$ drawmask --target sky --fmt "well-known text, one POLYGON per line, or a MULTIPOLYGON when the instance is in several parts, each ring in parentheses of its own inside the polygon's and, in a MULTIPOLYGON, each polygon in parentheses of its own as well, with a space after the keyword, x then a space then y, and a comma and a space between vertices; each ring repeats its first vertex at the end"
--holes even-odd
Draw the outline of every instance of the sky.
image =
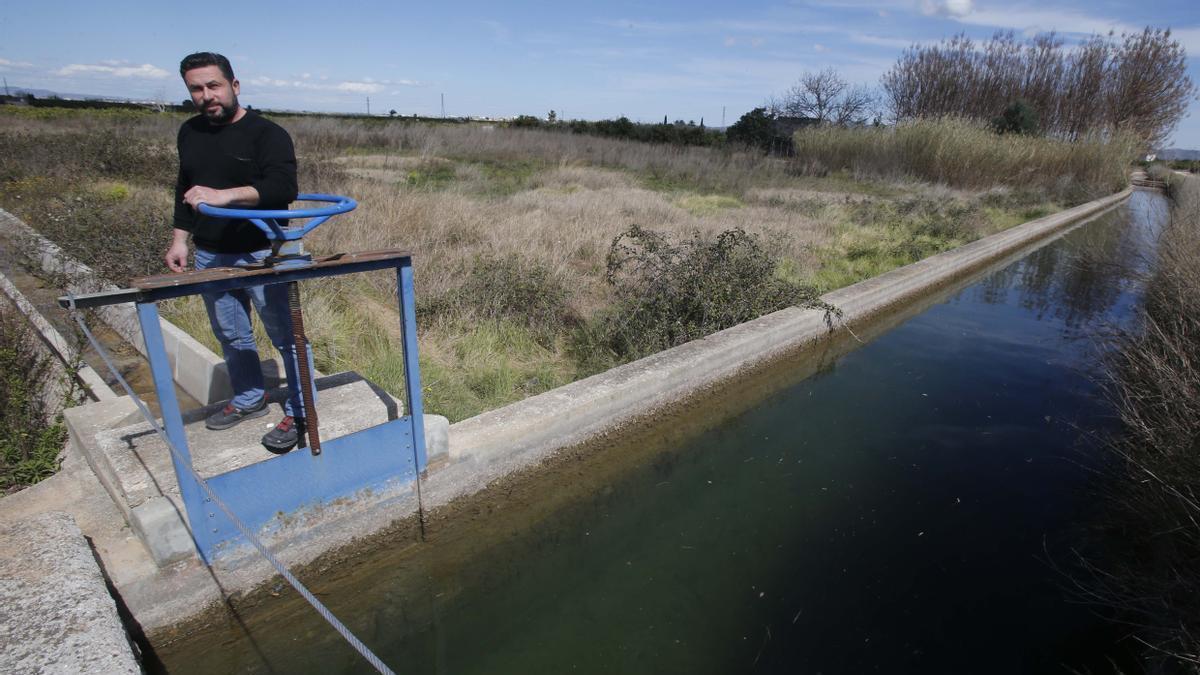
MULTIPOLYGON (((1133 3, 1103 0, 822 0, 814 2, 713 2, 709 0, 506 2, 314 2, 307 0, 230 3, 26 0, 0 2, 0 73, 10 86, 46 89, 60 92, 179 102, 187 96, 177 71, 180 58, 193 51, 218 51, 230 57, 242 88, 241 102, 258 108, 365 113, 385 113, 441 115, 443 95, 446 115, 506 117, 522 114, 544 116, 554 109, 560 118, 602 119, 624 115, 638 121, 691 120, 713 126, 729 123, 793 84, 804 72, 833 67, 851 83, 875 86, 907 46, 934 43, 959 33, 983 40, 1002 29, 1028 35, 1053 29, 1071 44, 1093 33, 1140 31, 1145 26, 1170 29, 1189 54, 1188 74, 1200 85, 1200 1, 1178 0, 1133 3)), ((1200 149, 1200 101, 1195 100, 1167 146, 1200 149)))

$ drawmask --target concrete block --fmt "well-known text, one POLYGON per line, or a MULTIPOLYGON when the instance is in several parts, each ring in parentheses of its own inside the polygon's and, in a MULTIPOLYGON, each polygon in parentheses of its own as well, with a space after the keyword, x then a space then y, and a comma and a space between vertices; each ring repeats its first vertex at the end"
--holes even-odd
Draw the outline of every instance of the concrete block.
POLYGON ((427 459, 431 461, 436 458, 448 455, 449 451, 449 437, 450 427, 448 418, 440 415, 427 415, 423 416, 425 442, 427 459))
MULTIPOLYGON (((167 322, 163 321, 161 327, 164 349, 167 355, 168 362, 171 368, 175 381, 179 383, 179 360, 178 356, 179 348, 179 338, 182 332, 177 330, 170 330, 168 326, 174 327, 167 322)), ((186 386, 182 388, 191 394, 191 392, 186 386)))
POLYGON ((95 557, 72 517, 63 512, 50 512, 0 527, 0 606, 4 607, 0 622, 0 673, 141 673, 140 667, 95 557))
POLYGON ((160 496, 149 499, 131 510, 129 521, 131 527, 147 548, 158 567, 165 567, 196 555, 195 547, 186 525, 183 510, 165 497, 160 496))
MULTIPOLYGON (((68 411, 68 425, 81 437, 79 446, 131 527, 160 567, 194 556, 194 545, 185 525, 186 517, 168 448, 143 420, 119 428, 101 423, 123 418, 129 407, 110 411, 95 404, 68 411)), ((206 478, 275 458, 260 445, 261 435, 277 422, 283 412, 247 421, 231 429, 215 432, 205 428, 202 420, 220 404, 187 413, 185 428, 194 468, 206 478)), ((353 372, 317 379, 322 438, 328 440, 386 422, 402 415, 401 403, 353 372)), ((425 435, 430 458, 448 453, 448 419, 431 414, 425 417, 425 435)), ((267 394, 273 408, 283 399, 283 391, 276 389, 267 394)))
POLYGON ((127 397, 118 398, 66 409, 63 414, 72 446, 85 460, 108 493, 114 496, 114 501, 128 519, 129 507, 125 498, 115 498, 120 492, 120 481, 106 454, 100 450, 97 440, 99 435, 112 429, 127 426, 142 417, 135 403, 127 397))
POLYGON ((209 404, 230 398, 232 393, 228 385, 228 376, 223 378, 224 387, 216 387, 217 379, 214 375, 218 367, 224 372, 224 361, 213 354, 189 336, 179 334, 176 328, 173 341, 176 351, 172 355, 174 363, 174 379, 180 387, 195 399, 205 404, 209 404))

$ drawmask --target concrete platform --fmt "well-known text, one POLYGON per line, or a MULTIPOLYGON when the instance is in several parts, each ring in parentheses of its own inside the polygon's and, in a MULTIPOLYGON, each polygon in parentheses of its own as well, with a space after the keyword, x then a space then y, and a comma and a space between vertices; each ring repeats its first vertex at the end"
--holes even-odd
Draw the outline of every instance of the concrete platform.
POLYGON ((61 512, 47 512, 16 523, 0 524, 0 547, 5 553, 0 559, 0 601, 5 617, 0 623, 0 672, 17 673, 140 673, 141 669, 135 657, 117 609, 87 542, 72 516, 61 512))
MULTIPOLYGON (((165 567, 197 555, 188 530, 186 512, 167 446, 126 398, 115 402, 90 405, 67 410, 66 417, 74 441, 129 524, 158 566, 165 567)), ((204 479, 277 458, 262 447, 260 438, 282 418, 281 389, 268 394, 272 410, 263 417, 247 420, 230 429, 214 432, 204 427, 204 419, 223 404, 186 412, 184 422, 194 467, 204 479)), ((352 372, 317 379, 321 439, 328 441, 402 416, 403 404, 352 372)), ((428 421, 429 456, 445 455, 448 423, 442 417, 428 421)), ((304 448, 291 452, 309 452, 304 448)))

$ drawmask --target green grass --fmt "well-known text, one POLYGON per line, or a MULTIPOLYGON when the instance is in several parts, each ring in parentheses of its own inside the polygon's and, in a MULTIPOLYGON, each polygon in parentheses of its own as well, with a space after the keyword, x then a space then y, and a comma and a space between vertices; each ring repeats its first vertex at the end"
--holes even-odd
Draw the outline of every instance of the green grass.
POLYGON ((502 320, 470 326, 457 326, 462 331, 456 334, 451 327, 450 352, 424 355, 421 361, 424 396, 428 410, 436 411, 455 421, 567 384, 574 379, 574 365, 561 351, 542 345, 534 331, 513 321, 502 320))
MULTIPOLYGON (((814 286, 822 293, 843 287, 954 248, 991 234, 1059 210, 1058 204, 1044 201, 1036 194, 998 191, 971 198, 944 197, 940 198, 918 197, 887 201, 866 200, 826 206, 824 212, 830 215, 838 230, 829 244, 812 248, 818 263, 808 275, 798 274, 803 282, 814 286)), ((796 274, 790 268, 786 274, 796 274)))
POLYGON ((843 231, 832 246, 818 248, 816 252, 821 264, 816 272, 804 279, 805 283, 812 285, 822 294, 881 274, 966 243, 965 239, 916 234, 899 226, 879 229, 856 228, 843 231))
POLYGON ((469 163, 479 169, 486 179, 485 193, 496 196, 505 196, 515 194, 528 188, 531 178, 538 172, 546 168, 546 163, 535 160, 482 160, 469 163))
POLYGON ((436 190, 445 188, 456 179, 456 172, 453 165, 434 165, 410 170, 406 176, 405 183, 409 188, 436 190))

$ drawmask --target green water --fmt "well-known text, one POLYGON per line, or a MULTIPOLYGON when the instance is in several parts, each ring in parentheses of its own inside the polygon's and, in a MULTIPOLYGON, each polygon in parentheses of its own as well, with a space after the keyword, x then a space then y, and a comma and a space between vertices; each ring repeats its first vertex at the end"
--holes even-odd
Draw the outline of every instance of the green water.
MULTIPOLYGON (((1111 657, 1129 673, 1139 671, 1120 632, 1067 591, 1067 579, 1102 495, 1094 472, 1105 463, 1096 435, 1114 424, 1096 386, 1106 331, 1128 321, 1139 300, 1138 270, 1146 270, 1165 207, 1161 198, 1137 192, 1126 207, 970 284, 808 378, 792 382, 700 434, 679 432, 680 442, 622 449, 629 461, 546 514, 525 499, 495 502, 470 515, 471 526, 432 525, 426 543, 401 542, 353 570, 313 579, 314 591, 398 673, 933 673, 1112 672, 1111 657)), ((311 611, 282 592, 279 604, 156 655, 169 672, 369 672, 369 666, 311 611)), ((576 478, 560 470, 537 487, 546 495, 567 492, 576 478)))

